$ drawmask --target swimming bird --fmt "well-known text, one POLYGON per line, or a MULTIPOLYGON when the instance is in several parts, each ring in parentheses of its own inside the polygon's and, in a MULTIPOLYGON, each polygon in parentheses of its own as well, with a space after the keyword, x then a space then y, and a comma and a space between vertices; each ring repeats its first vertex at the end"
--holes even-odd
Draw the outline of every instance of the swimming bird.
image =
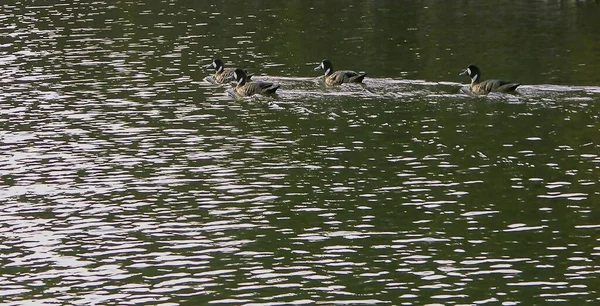
MULTIPOLYGON (((206 69, 215 69, 216 71, 214 76, 215 82, 220 84, 224 84, 237 81, 234 76, 234 72, 236 68, 225 68, 223 61, 219 59, 214 59, 212 63, 204 67, 206 69)), ((246 72, 247 76, 247 80, 251 80, 250 79, 252 75, 246 72)))
POLYGON ((469 65, 467 69, 458 75, 462 76, 467 75, 471 78, 471 83, 470 87, 472 93, 482 95, 488 94, 490 92, 514 92, 517 87, 520 86, 520 83, 514 83, 506 81, 495 79, 481 81, 481 72, 477 66, 473 65, 469 65))
POLYGON ((366 73, 357 73, 353 71, 345 70, 334 71, 332 63, 329 60, 325 59, 313 70, 324 70, 324 82, 329 86, 339 85, 343 83, 361 83, 366 75, 366 73))
POLYGON ((250 96, 256 94, 268 95, 269 94, 274 94, 280 85, 267 82, 259 81, 251 82, 247 82, 248 78, 246 73, 244 70, 237 68, 239 69, 235 69, 233 73, 236 80, 237 84, 235 88, 236 93, 241 96, 250 96))

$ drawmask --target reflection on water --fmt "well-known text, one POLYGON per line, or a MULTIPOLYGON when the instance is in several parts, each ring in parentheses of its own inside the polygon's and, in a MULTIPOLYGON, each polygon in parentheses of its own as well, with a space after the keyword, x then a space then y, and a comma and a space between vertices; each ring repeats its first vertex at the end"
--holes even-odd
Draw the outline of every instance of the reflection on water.
POLYGON ((429 4, 398 1, 357 3, 340 9, 337 2, 275 2, 260 11, 251 1, 236 10, 232 4, 166 3, 3 4, 0 49, 0 238, 0 300, 16 305, 37 304, 254 304, 541 304, 549 302, 593 303, 598 301, 598 216, 593 206, 598 200, 599 131, 597 74, 591 64, 598 61, 593 41, 585 38, 596 31, 598 4, 592 1, 543 5, 535 12, 526 7, 513 11, 536 19, 515 18, 513 28, 550 19, 564 27, 556 37, 537 30, 518 35, 544 36, 553 47, 570 40, 571 50, 559 50, 559 58, 548 56, 545 42, 538 63, 528 62, 526 69, 504 59, 485 65, 490 76, 516 76, 524 84, 516 95, 469 96, 461 92, 467 82, 458 76, 470 52, 462 47, 469 35, 448 35, 444 20, 471 16, 476 8, 491 16, 483 4, 429 4), (231 99, 227 85, 211 85, 199 65, 220 54, 231 64, 244 64, 260 79, 282 84, 277 96, 231 99), (329 52, 346 68, 370 72, 364 83, 325 89, 311 68, 329 52), (312 20, 341 10, 341 25, 331 26, 332 21, 313 25, 312 20), (296 30, 306 23, 321 31, 317 39, 311 31, 296 30), (449 49, 456 57, 431 53, 449 49), (555 64, 554 77, 543 78, 555 64), (394 49, 409 53, 395 57, 394 49))

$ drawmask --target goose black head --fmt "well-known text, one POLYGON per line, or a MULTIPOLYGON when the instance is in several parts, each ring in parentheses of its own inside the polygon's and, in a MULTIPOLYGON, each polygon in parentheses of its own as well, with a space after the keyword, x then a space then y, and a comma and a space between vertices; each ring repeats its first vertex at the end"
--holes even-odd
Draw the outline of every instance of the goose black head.
POLYGON ((323 70, 325 71, 325 75, 331 75, 329 74, 333 73, 333 66, 331 62, 329 60, 325 59, 318 65, 318 66, 314 68, 315 72, 317 70, 323 70))
POLYGON ((247 76, 246 72, 244 70, 237 68, 234 72, 234 77, 236 80, 238 86, 242 86, 245 84, 247 76))
POLYGON ((481 75, 481 72, 477 66, 473 65, 469 65, 466 70, 459 74, 459 75, 464 76, 469 76, 473 82, 471 83, 476 82, 480 79, 481 75))
POLYGON ((218 59, 214 59, 212 63, 204 67, 207 69, 215 69, 219 72, 223 71, 224 68, 224 64, 222 60, 218 59))

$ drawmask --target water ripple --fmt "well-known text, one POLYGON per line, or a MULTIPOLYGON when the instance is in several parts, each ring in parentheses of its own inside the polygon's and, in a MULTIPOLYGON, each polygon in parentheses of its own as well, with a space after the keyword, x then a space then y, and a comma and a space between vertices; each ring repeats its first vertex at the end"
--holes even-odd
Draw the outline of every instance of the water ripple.
MULTIPOLYGON (((265 10, 250 2, 229 11, 226 2, 202 8, 186 4, 108 3, 83 1, 77 4, 4 4, 2 18, 0 117, 0 242, 0 299, 12 305, 45 304, 223 304, 229 305, 336 304, 541 304, 555 301, 580 304, 597 302, 595 281, 598 253, 594 204, 598 161, 598 86, 523 85, 516 95, 471 96, 464 93, 465 83, 411 79, 412 71, 400 71, 394 79, 371 72, 364 82, 327 89, 312 70, 312 54, 288 52, 304 33, 280 46, 282 32, 246 28, 245 24, 255 19, 284 28, 302 16, 290 14, 285 3, 265 10), (199 66, 215 55, 256 70, 255 79, 282 84, 277 96, 235 99, 226 93, 231 87, 212 84, 199 66), (235 33, 231 41, 218 39, 219 33, 235 33)), ((341 44, 354 44, 374 38, 363 32, 376 30, 358 27, 341 44)), ((351 20, 379 20, 383 7, 351 20)), ((351 8, 342 8, 342 20, 353 14, 351 8)), ((421 25, 408 26, 418 36, 421 25)), ((411 54, 426 57, 418 47, 411 54)), ((320 3, 313 12, 323 12, 320 3)))

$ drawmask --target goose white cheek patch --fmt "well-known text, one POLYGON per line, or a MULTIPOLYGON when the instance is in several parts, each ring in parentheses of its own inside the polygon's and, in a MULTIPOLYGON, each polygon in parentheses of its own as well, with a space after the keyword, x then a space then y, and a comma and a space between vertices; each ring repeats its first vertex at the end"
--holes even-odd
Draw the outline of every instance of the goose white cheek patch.
POLYGON ((467 68, 467 72, 469 76, 471 76, 471 72, 470 68, 467 68))
POLYGON ((325 73, 327 75, 330 73, 331 69, 332 68, 330 68, 326 70, 325 73))

